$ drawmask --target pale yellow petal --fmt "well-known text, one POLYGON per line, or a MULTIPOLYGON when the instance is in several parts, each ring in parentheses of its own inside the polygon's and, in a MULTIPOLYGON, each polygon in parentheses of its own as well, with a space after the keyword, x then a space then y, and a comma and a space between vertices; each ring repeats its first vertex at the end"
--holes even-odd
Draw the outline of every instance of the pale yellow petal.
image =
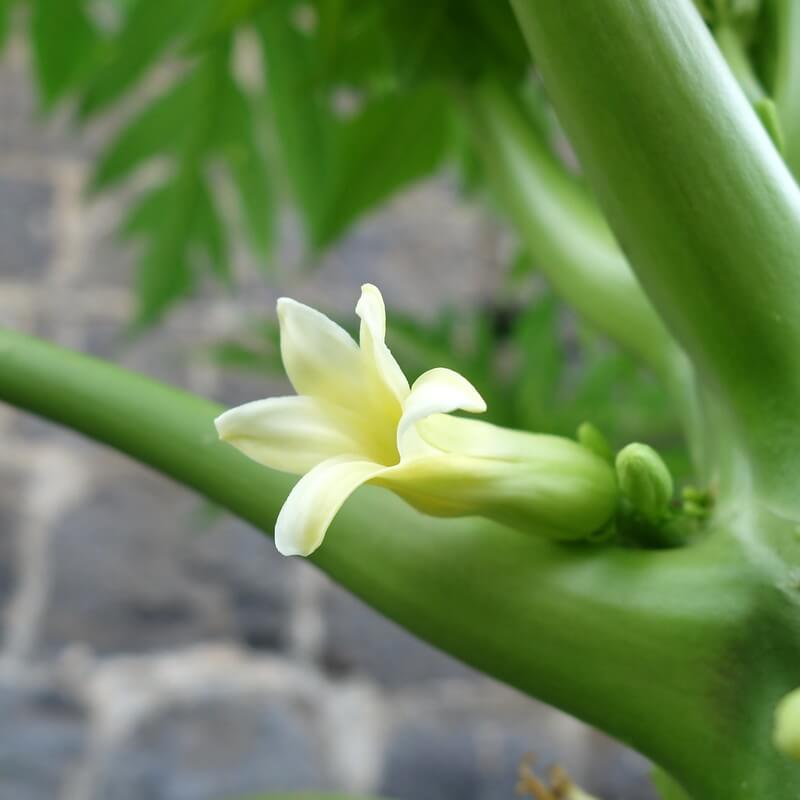
POLYGON ((399 409, 410 391, 408 381, 385 343, 386 323, 385 308, 381 294, 377 288, 370 284, 363 284, 362 293, 356 307, 356 312, 361 319, 360 332, 360 343, 365 369, 372 379, 371 390, 374 402, 380 407, 385 407, 388 413, 399 414, 399 409))
POLYGON ((364 391, 364 374, 361 355, 358 346, 346 331, 319 311, 288 298, 280 298, 277 305, 280 333, 281 355, 287 375, 298 394, 312 396, 352 408, 357 407, 364 391))
POLYGON ((419 422, 416 427, 420 435, 427 443, 441 451, 456 454, 513 461, 533 459, 546 462, 550 456, 560 460, 565 452, 573 452, 576 458, 581 458, 587 450, 576 442, 561 437, 543 434, 537 434, 501 427, 487 422, 441 414, 434 414, 419 422))
POLYGON ((272 398, 251 402, 224 412, 214 421, 220 438, 237 448, 250 458, 268 467, 298 474, 306 473, 322 461, 345 454, 353 456, 363 455, 363 446, 359 441, 357 416, 346 410, 310 397, 295 396, 272 398))
POLYGON ((319 547, 333 518, 346 500, 359 486, 385 471, 385 467, 373 462, 342 457, 323 462, 308 473, 296 484, 280 511, 275 528, 275 539, 278 550, 284 555, 309 555, 319 547))
POLYGON ((469 381, 458 373, 446 368, 436 368, 426 372, 415 381, 403 406, 403 413, 397 429, 397 446, 402 459, 425 453, 425 443, 421 441, 416 431, 416 424, 434 414, 444 414, 458 410, 462 410, 474 413, 486 412, 486 403, 469 381))

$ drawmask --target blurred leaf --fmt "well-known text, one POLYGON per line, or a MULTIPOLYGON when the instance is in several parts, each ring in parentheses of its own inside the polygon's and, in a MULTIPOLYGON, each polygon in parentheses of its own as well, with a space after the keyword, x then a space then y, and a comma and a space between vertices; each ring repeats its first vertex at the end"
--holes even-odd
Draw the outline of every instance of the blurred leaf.
POLYGON ((363 111, 351 120, 341 122, 333 128, 331 164, 322 207, 313 232, 314 244, 321 248, 335 239, 363 212, 376 206, 400 188, 433 171, 444 155, 447 129, 446 100, 436 88, 424 88, 402 95, 388 95, 367 104, 363 111))
POLYGON ((434 87, 424 87, 399 94, 390 92, 371 94, 368 88, 331 85, 327 67, 336 51, 324 45, 342 18, 335 13, 342 3, 323 4, 325 12, 315 16, 315 24, 306 31, 294 16, 297 6, 286 0, 274 0, 261 17, 259 29, 265 46, 268 88, 283 161, 295 198, 301 208, 312 245, 319 250, 335 239, 362 213, 377 205, 403 186, 435 169, 443 157, 447 140, 447 99, 434 87), (337 99, 352 103, 352 113, 337 107, 337 99))
POLYGON ((102 154, 96 166, 92 180, 92 192, 105 189, 125 178, 135 169, 150 158, 180 151, 191 129, 186 123, 197 110, 199 94, 202 90, 202 76, 195 70, 159 97, 129 122, 102 154))
POLYGON ((553 297, 545 297, 541 302, 531 305, 529 310, 521 315, 515 326, 514 339, 520 363, 516 371, 515 416, 524 421, 527 428, 543 430, 547 426, 550 413, 558 401, 558 389, 561 384, 564 353, 557 336, 558 306, 553 297))
POLYGON ((400 80, 414 82, 441 79, 473 80, 489 70, 502 73, 506 79, 514 80, 522 76, 529 66, 530 57, 509 3, 488 3, 484 0, 430 0, 423 4, 410 3, 405 0, 382 0, 385 11, 387 30, 393 43, 400 80))
POLYGON ((241 214, 255 252, 264 260, 269 256, 274 237, 275 219, 277 211, 272 193, 267 161, 258 139, 259 124, 252 100, 231 83, 227 94, 225 107, 221 111, 225 121, 222 138, 223 157, 239 195, 241 214))
MULTIPOLYGON (((83 92, 81 103, 81 113, 85 117, 95 114, 117 100, 155 63, 158 58, 179 35, 187 35, 209 9, 216 7, 212 0, 136 0, 125 17, 121 29, 105 45, 100 64, 83 92)), ((52 0, 59 3, 63 0, 52 0)), ((66 0, 71 3, 77 0, 66 0)))
POLYGON ((266 160, 258 141, 262 127, 251 98, 236 85, 230 73, 230 38, 216 39, 215 45, 194 58, 174 83, 125 125, 99 158, 91 184, 93 191, 103 190, 129 177, 135 170, 154 159, 164 160, 169 173, 165 180, 128 213, 122 232, 147 241, 139 275, 139 311, 137 325, 153 323, 171 303, 192 290, 194 273, 201 264, 208 264, 221 280, 230 282, 228 232, 217 210, 207 172, 218 163, 226 167, 239 196, 241 216, 252 243, 261 258, 266 259, 272 242, 274 209, 266 160))
POLYGON ((124 226, 124 232, 146 238, 145 251, 138 265, 137 286, 139 309, 136 322, 139 327, 153 322, 168 304, 189 291, 192 284, 191 269, 188 258, 188 237, 192 229, 192 206, 197 190, 197 181, 186 175, 171 182, 148 194, 132 209, 124 226))
POLYGON ((226 232, 215 207, 212 195, 203 181, 198 181, 192 225, 192 230, 189 236, 190 241, 196 242, 204 248, 207 257, 212 268, 222 281, 229 284, 231 276, 228 258, 228 248, 226 232))
POLYGON ((134 159, 126 159, 127 150, 116 142, 99 164, 107 182, 120 176, 150 153, 158 135, 163 133, 173 150, 173 169, 167 178, 132 208, 122 226, 124 235, 144 240, 144 253, 139 265, 138 278, 139 307, 136 321, 139 326, 153 323, 170 304, 192 289, 194 272, 199 265, 197 256, 203 254, 217 275, 225 281, 229 276, 227 237, 212 200, 206 170, 210 155, 216 152, 221 140, 219 110, 224 109, 233 85, 224 68, 227 61, 227 48, 223 46, 215 49, 199 61, 180 87, 170 94, 183 98, 177 107, 184 115, 172 119, 173 112, 163 98, 157 102, 157 112, 147 111, 119 136, 130 141, 134 159), (169 123, 175 126, 170 132, 169 123))
POLYGON ((237 26, 252 19, 270 0, 227 0, 213 5, 198 25, 186 47, 189 52, 200 50, 212 44, 214 39, 231 33, 237 26))
POLYGON ((264 44, 266 69, 270 103, 276 129, 280 142, 281 159, 294 195, 303 212, 308 225, 313 229, 320 214, 322 188, 326 183, 326 171, 331 164, 330 145, 332 118, 324 113, 323 100, 319 98, 320 90, 319 65, 321 56, 311 36, 303 32, 292 20, 290 15, 295 5, 285 0, 274 0, 260 17, 258 30, 264 44))
POLYGON ((31 21, 31 39, 38 82, 44 106, 50 106, 63 95, 66 90, 70 89, 91 63, 96 51, 98 36, 86 12, 84 0, 34 0, 31 21))
POLYGON ((0 52, 3 48, 7 39, 11 11, 14 0, 0 0, 0 52))

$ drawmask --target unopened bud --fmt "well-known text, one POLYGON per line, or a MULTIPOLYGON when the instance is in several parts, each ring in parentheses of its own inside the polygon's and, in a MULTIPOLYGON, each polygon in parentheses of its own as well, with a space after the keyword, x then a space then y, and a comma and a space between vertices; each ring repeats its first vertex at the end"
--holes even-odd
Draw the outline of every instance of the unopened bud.
POLYGON ((668 468, 658 453, 647 445, 633 442, 618 453, 616 460, 616 470, 621 492, 633 510, 649 520, 656 521, 665 515, 673 495, 674 487, 673 480, 668 468))
POLYGON ((482 421, 444 415, 432 415, 416 425, 421 438, 441 454, 412 460, 406 469, 392 475, 390 487, 419 509, 430 514, 484 516, 514 527, 559 540, 587 540, 605 528, 615 513, 618 499, 618 488, 612 465, 576 442, 562 437, 509 430, 482 421))
POLYGON ((612 463, 614 458, 612 449, 608 441, 598 428, 588 422, 584 422, 577 428, 577 439, 580 444, 606 461, 612 463))

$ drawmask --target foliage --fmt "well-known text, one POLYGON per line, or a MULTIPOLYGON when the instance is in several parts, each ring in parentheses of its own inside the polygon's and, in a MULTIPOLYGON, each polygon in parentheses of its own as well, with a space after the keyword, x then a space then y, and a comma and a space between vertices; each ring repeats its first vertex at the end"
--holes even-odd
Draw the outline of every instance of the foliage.
MULTIPOLYGON (((157 176, 143 186, 135 182, 139 196, 121 224, 122 234, 142 241, 138 286, 140 324, 152 323, 174 302, 193 290, 199 269, 208 266, 223 282, 231 279, 230 215, 218 200, 220 183, 231 182, 239 195, 239 216, 260 263, 270 262, 283 201, 290 195, 301 212, 313 252, 331 244, 356 219, 406 184, 437 169, 451 139, 451 116, 442 85, 429 81, 399 85, 394 68, 411 71, 404 59, 395 63, 393 45, 381 31, 410 23, 400 3, 381 5, 325 0, 303 4, 294 0, 240 0, 222 5, 213 0, 109 1, 101 6, 112 21, 97 19, 88 0, 32 0, 28 23, 42 103, 46 108, 68 99, 76 105, 81 122, 113 112, 125 120, 96 164, 91 191, 105 191, 133 178, 146 164, 160 167, 157 176), (128 97, 134 90, 148 98, 138 110, 127 111, 128 97)), ((413 50, 427 64, 434 22, 454 12, 442 2, 413 50)), ((0 22, 5 23, 11 0, 0 2, 0 22)), ((505 11, 506 30, 515 31, 511 14, 505 11)))

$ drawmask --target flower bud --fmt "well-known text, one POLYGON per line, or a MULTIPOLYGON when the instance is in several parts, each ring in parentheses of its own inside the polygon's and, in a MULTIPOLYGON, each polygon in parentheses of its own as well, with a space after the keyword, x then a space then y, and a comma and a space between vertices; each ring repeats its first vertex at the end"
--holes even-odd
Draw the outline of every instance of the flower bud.
POLYGON ((800 689, 796 689, 784 697, 778 704, 776 708, 774 721, 773 740, 776 748, 785 755, 796 760, 800 760, 800 689))
POLYGON ((477 515, 487 517, 519 529, 557 540, 588 540, 608 523, 616 509, 618 493, 613 467, 606 461, 574 441, 561 437, 510 430, 481 421, 435 414, 417 425, 420 435, 438 454, 413 460, 405 467, 380 478, 376 482, 389 487, 425 513, 447 516, 477 515))
POLYGON ((632 509, 650 521, 657 521, 666 514, 674 489, 673 479, 665 463, 656 451, 647 445, 633 442, 618 453, 616 460, 616 468, 620 489, 624 498, 630 505, 632 509))
POLYGON ((613 451, 606 438, 595 426, 588 422, 584 422, 577 428, 577 439, 580 444, 609 463, 613 463, 614 458, 613 451))

